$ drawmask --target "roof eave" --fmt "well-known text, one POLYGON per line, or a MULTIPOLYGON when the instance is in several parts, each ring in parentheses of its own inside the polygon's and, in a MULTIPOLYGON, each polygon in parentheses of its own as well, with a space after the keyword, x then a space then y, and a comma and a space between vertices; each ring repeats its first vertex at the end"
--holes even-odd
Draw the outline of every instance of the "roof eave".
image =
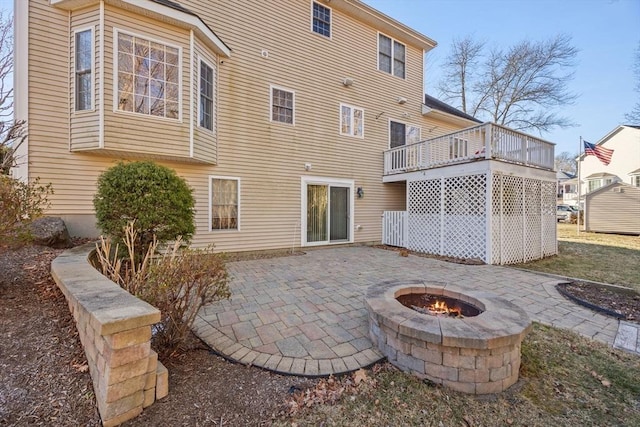
MULTIPOLYGON (((196 14, 189 14, 179 10, 148 0, 119 0, 108 2, 117 5, 125 5, 135 11, 143 11, 148 15, 160 17, 181 27, 192 30, 215 52, 220 55, 227 57, 231 57, 231 50, 196 14)), ((55 7, 66 10, 73 10, 91 5, 99 2, 96 0, 50 0, 50 4, 55 7)))
POLYGON ((422 103, 422 116, 431 116, 435 118, 465 126, 473 125, 477 125, 482 122, 480 122, 462 117, 439 110, 428 106, 422 103))
POLYGON ((370 25, 374 28, 386 34, 411 45, 422 49, 427 52, 436 47, 437 42, 430 38, 373 8, 358 0, 321 0, 322 2, 355 18, 370 25))

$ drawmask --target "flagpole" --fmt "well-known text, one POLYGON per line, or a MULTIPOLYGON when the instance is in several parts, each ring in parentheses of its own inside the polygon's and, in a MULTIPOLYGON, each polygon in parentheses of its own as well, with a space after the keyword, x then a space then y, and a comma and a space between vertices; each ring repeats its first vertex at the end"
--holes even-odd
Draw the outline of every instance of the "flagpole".
POLYGON ((580 232, 580 226, 581 208, 580 204, 581 194, 581 180, 580 167, 582 151, 583 143, 581 135, 579 141, 578 162, 577 167, 578 171, 578 196, 577 205, 578 209, 577 220, 577 236, 580 232))

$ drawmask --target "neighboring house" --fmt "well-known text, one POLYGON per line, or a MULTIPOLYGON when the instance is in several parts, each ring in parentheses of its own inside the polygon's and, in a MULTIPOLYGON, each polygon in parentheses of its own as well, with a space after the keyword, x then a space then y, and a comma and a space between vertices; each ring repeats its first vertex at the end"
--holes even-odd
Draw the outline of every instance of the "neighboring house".
POLYGON ((640 190, 640 126, 620 125, 595 144, 613 151, 610 163, 606 166, 596 156, 583 154, 578 158, 581 186, 581 204, 585 209, 585 230, 590 231, 634 234, 638 232, 637 223, 640 211, 640 202, 637 197, 640 190))
POLYGON ((556 172, 557 184, 557 203, 563 203, 575 200, 577 196, 577 182, 576 175, 565 171, 560 170, 556 172))
POLYGON ((622 125, 617 127, 595 144, 614 151, 609 164, 605 165, 595 156, 582 154, 578 159, 581 184, 581 195, 583 196, 602 187, 615 182, 621 182, 640 187, 640 126, 622 125))
POLYGON ((51 182, 55 190, 48 214, 63 217, 73 235, 97 235, 92 200, 98 175, 119 160, 150 159, 173 168, 194 189, 196 217, 195 247, 213 244, 220 251, 260 250, 351 243, 380 242, 383 238, 382 215, 388 236, 389 212, 404 212, 393 226, 409 231, 395 234, 401 246, 452 256, 478 258, 491 263, 508 263, 555 254, 555 183, 553 144, 497 125, 484 124, 424 94, 424 54, 436 46, 434 41, 357 0, 238 1, 230 0, 15 0, 15 63, 16 117, 28 120, 29 138, 18 154, 29 161, 13 172, 21 178, 51 182))
POLYGON ((640 234, 640 186, 633 186, 629 184, 620 182, 613 182, 589 193, 585 198, 585 230, 593 232, 628 234, 632 234, 636 235, 640 234))

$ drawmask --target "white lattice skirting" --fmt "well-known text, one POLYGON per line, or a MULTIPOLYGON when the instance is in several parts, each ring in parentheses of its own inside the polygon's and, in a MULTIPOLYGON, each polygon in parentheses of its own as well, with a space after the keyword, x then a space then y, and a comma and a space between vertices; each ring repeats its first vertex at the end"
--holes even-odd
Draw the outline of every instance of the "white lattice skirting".
POLYGON ((555 202, 555 183, 542 180, 488 172, 488 173, 413 181, 407 183, 408 198, 406 215, 402 212, 385 212, 383 223, 383 242, 421 252, 466 259, 477 259, 492 264, 511 264, 543 258, 557 253, 555 202))

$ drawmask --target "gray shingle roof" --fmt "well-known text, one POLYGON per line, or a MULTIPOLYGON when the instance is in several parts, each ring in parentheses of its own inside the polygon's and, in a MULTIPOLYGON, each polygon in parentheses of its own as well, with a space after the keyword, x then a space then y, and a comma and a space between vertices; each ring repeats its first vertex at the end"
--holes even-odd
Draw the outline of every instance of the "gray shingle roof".
POLYGON ((474 121, 478 123, 482 123, 481 121, 437 99, 429 95, 425 94, 425 105, 431 108, 453 115, 466 119, 474 121))

